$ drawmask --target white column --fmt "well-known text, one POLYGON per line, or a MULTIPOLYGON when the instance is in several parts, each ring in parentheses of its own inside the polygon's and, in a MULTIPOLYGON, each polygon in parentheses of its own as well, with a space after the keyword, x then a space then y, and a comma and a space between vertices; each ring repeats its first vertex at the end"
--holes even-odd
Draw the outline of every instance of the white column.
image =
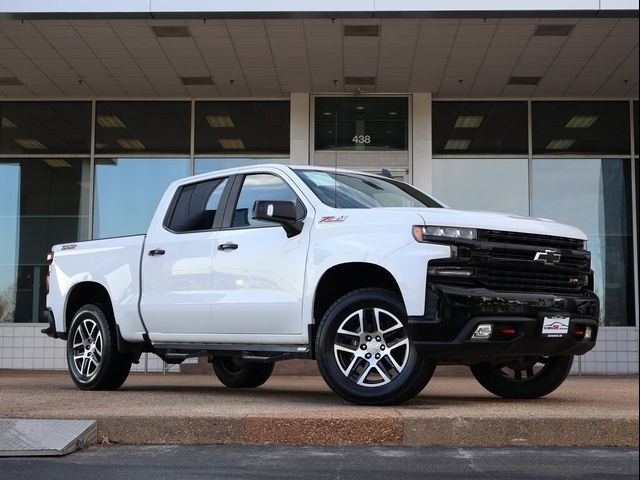
POLYGON ((292 93, 290 97, 290 164, 303 165, 308 165, 310 162, 309 147, 310 149, 310 141, 309 137, 310 133, 310 97, 309 93, 292 93))
POLYGON ((412 150, 413 162, 412 166, 413 178, 413 185, 429 193, 432 191, 432 130, 431 93, 413 93, 412 98, 412 150))

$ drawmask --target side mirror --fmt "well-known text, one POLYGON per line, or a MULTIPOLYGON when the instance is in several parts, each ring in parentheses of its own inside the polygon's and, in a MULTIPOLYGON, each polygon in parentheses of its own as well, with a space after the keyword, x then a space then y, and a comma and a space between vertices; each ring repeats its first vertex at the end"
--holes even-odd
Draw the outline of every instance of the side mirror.
POLYGON ((281 224, 285 230, 288 238, 299 234, 302 230, 303 222, 298 219, 298 209, 294 202, 286 201, 255 201, 251 217, 254 219, 273 222, 281 224))

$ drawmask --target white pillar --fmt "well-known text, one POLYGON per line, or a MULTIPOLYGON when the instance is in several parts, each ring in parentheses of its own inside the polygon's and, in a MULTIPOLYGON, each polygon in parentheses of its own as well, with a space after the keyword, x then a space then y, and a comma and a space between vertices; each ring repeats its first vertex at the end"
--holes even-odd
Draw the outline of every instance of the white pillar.
POLYGON ((412 98, 412 150, 413 162, 412 166, 413 178, 413 185, 423 190, 429 194, 432 190, 432 126, 431 93, 413 93, 412 98))
POLYGON ((292 93, 290 97, 290 164, 301 165, 308 165, 310 162, 309 147, 310 149, 310 97, 309 93, 292 93))

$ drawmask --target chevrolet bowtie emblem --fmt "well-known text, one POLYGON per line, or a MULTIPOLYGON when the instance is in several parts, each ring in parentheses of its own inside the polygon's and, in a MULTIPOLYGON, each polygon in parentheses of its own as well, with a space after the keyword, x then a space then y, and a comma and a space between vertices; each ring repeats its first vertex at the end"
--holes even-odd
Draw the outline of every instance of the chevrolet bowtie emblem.
POLYGON ((553 250, 546 249, 544 252, 536 252, 534 259, 534 261, 539 261, 543 262, 548 265, 556 264, 560 262, 561 256, 560 254, 553 250))

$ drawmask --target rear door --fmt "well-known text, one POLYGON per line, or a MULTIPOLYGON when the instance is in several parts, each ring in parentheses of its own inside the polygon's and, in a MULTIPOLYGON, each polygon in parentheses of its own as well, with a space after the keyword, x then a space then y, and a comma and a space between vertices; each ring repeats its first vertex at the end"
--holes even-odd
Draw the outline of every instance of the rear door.
POLYGON ((216 248, 213 253, 214 258, 213 293, 213 311, 217 334, 223 334, 233 342, 251 342, 298 343, 303 332, 302 317, 302 304, 306 263, 312 214, 312 207, 302 202, 302 195, 280 173, 267 171, 238 176, 228 202, 222 227, 216 234, 216 248), (280 224, 252 219, 250 215, 257 200, 279 200, 296 202, 299 212, 299 218, 306 220, 302 232, 290 238, 280 224))
POLYGON ((213 252, 217 229, 221 223, 224 204, 230 190, 230 179, 223 177, 186 185, 179 188, 162 224, 153 224, 149 231, 142 259, 142 280, 141 313, 153 341, 195 341, 190 336, 211 333, 214 328, 212 320, 212 296, 213 252))

